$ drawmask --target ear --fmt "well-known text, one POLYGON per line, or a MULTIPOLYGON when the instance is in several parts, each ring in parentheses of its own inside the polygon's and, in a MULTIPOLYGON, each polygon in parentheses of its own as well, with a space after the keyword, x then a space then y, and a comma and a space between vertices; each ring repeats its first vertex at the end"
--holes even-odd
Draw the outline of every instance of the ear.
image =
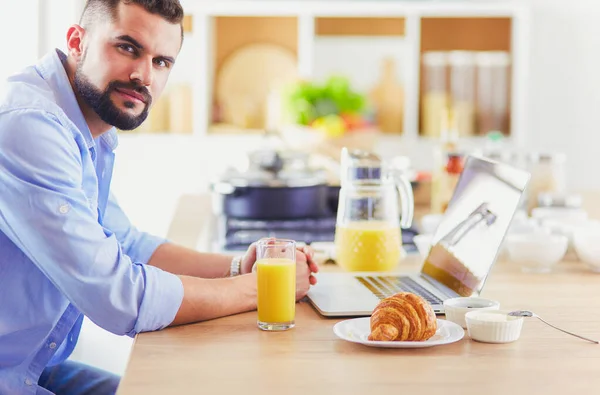
POLYGON ((83 54, 83 39, 86 32, 84 28, 80 26, 75 24, 70 27, 67 32, 67 47, 68 55, 79 61, 83 54))

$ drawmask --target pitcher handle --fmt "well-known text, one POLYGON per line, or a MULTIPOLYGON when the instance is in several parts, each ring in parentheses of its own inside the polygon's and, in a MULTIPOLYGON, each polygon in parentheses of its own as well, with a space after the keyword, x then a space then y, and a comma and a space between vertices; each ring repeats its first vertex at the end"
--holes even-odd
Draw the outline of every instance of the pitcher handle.
POLYGON ((396 174, 394 178, 400 196, 401 202, 401 207, 402 211, 400 224, 401 228, 406 229, 411 227, 414 215, 414 196, 412 187, 409 180, 405 176, 401 174, 396 174))

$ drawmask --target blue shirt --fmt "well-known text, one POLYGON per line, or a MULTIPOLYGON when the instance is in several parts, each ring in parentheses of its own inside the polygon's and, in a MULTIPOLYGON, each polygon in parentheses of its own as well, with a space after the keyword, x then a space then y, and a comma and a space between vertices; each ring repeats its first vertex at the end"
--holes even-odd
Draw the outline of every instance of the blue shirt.
POLYGON ((139 231, 133 227, 109 191, 118 134, 114 128, 98 138, 93 138, 77 102, 63 65, 65 55, 57 50, 46 55, 38 64, 10 77, 0 95, 0 394, 44 394, 48 392, 36 385, 43 368, 64 361, 75 348, 84 315, 101 327, 115 334, 132 336, 140 332, 162 329, 172 322, 183 299, 183 285, 177 276, 146 264, 155 250, 164 240, 139 231))

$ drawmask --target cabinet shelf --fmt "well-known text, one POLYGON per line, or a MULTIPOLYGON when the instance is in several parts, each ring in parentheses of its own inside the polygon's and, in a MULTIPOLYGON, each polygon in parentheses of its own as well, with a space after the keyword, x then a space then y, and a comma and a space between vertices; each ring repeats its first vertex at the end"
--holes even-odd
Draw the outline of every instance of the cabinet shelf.
MULTIPOLYGON (((510 141, 518 147, 523 143, 526 123, 525 104, 527 100, 525 85, 527 73, 529 9, 519 2, 421 1, 325 1, 250 0, 202 2, 195 0, 181 0, 189 18, 191 29, 185 45, 190 47, 190 83, 193 94, 193 135, 210 136, 227 129, 230 134, 234 129, 215 122, 216 85, 220 77, 224 63, 238 50, 253 43, 271 44, 280 47, 293 56, 299 77, 309 79, 319 76, 325 66, 320 54, 327 40, 373 40, 388 40, 398 45, 397 50, 403 95, 403 117, 401 131, 403 144, 421 140, 424 145, 432 141, 420 135, 423 93, 421 57, 424 52, 434 50, 501 50, 510 52, 510 141)), ((372 81, 380 71, 374 68, 365 74, 372 81)), ((252 126, 247 129, 249 134, 260 133, 260 128, 252 126)), ((360 52, 356 54, 357 61, 365 61, 364 57, 360 52)))

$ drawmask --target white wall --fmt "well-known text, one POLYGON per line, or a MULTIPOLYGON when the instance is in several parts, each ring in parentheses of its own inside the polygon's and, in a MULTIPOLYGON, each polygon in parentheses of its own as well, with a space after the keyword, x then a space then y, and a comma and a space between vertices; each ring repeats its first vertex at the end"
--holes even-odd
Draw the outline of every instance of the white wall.
POLYGON ((568 156, 568 176, 571 187, 579 189, 600 188, 600 178, 594 170, 600 168, 600 17, 600 2, 596 0, 525 0, 533 6, 531 58, 530 63, 531 67, 529 89, 530 98, 529 111, 530 126, 528 144, 531 149, 540 148, 566 152, 568 156))
POLYGON ((2 37, 0 44, 0 49, 4 55, 4 61, 0 63, 0 79, 4 79, 7 76, 30 64, 36 60, 38 55, 38 38, 39 30, 37 22, 38 20, 38 0, 23 0, 16 2, 9 0, 0 0, 0 37, 2 37), (7 12, 10 8, 11 12, 7 12))

